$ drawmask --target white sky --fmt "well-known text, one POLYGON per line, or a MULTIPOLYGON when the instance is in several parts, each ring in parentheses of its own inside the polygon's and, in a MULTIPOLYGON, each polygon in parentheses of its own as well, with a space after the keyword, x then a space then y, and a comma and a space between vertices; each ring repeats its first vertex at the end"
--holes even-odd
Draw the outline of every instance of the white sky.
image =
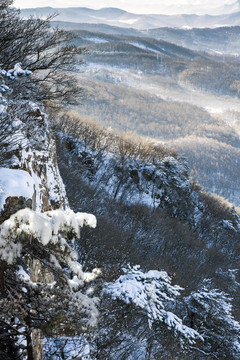
POLYGON ((240 0, 157 0, 111 0, 60 0, 15 0, 14 6, 18 8, 27 8, 51 6, 52 7, 87 7, 97 9, 104 7, 117 7, 131 12, 140 13, 153 13, 158 14, 162 13, 169 14, 186 13, 205 14, 203 13, 216 14, 230 12, 239 10, 239 4, 240 0), (231 6, 231 8, 226 9, 226 6, 231 6))

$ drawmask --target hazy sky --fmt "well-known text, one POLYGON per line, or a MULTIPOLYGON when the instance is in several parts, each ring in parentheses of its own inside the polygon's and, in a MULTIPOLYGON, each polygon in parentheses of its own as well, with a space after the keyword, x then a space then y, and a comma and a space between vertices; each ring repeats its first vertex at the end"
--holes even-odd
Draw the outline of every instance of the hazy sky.
POLYGON ((97 9, 104 7, 117 7, 129 11, 137 13, 173 13, 188 13, 205 14, 203 13, 216 14, 230 12, 239 10, 239 6, 240 0, 157 0, 118 0, 77 0, 15 0, 14 6, 19 8, 34 7, 43 7, 47 6, 56 7, 67 7, 74 6, 83 7, 81 6, 97 9))

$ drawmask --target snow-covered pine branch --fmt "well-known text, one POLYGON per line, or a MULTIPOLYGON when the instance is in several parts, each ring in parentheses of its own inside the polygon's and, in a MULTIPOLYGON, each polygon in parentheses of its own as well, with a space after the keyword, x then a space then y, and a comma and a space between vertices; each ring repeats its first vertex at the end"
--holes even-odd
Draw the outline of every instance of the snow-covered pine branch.
MULTIPOLYGON (((80 236, 80 228, 85 225, 92 227, 96 227, 96 219, 94 215, 85 213, 75 213, 71 210, 67 210, 65 211, 60 209, 56 210, 48 211, 44 213, 39 213, 27 208, 18 211, 0 225, 0 257, 9 264, 13 264, 17 258, 21 256, 22 252, 26 251, 26 247, 34 240, 43 246, 54 247, 57 254, 63 258, 66 262, 75 261, 77 257, 77 253, 69 246, 63 236, 65 236, 69 239, 73 239, 80 236)), ((74 266, 71 265, 72 269, 70 270, 74 271, 74 266)))
POLYGON ((203 340, 202 336, 195 330, 183 324, 182 319, 167 309, 169 307, 169 303, 175 302, 177 297, 180 295, 180 291, 184 289, 177 285, 171 285, 171 277, 164 271, 151 270, 145 273, 141 271, 139 266, 134 266, 127 269, 123 269, 124 275, 121 275, 115 282, 107 283, 104 292, 111 296, 114 300, 119 299, 127 304, 131 304, 143 310, 148 318, 149 326, 151 329, 153 322, 160 322, 166 325, 169 330, 173 330, 175 335, 180 338, 181 344, 184 340, 190 344, 194 344, 198 340, 203 340))

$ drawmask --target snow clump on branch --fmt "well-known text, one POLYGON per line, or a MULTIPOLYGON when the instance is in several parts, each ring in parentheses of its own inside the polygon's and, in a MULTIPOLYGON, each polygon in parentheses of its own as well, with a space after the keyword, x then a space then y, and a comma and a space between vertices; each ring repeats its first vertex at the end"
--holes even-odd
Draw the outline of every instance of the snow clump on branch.
POLYGON ((0 226, 0 258, 10 264, 11 264, 21 255, 22 243, 27 239, 31 240, 35 239, 44 246, 50 244, 55 245, 59 244, 63 253, 66 248, 70 248, 65 239, 61 235, 69 236, 72 238, 80 236, 80 228, 85 225, 94 228, 96 227, 96 219, 94 215, 85 213, 75 213, 71 210, 54 210, 43 213, 37 213, 30 209, 26 208, 18 211, 7 220, 0 226))
POLYGON ((22 69, 22 67, 21 63, 16 63, 18 64, 15 64, 14 68, 7 71, 5 70, 0 70, 0 74, 5 77, 9 78, 13 80, 15 79, 19 79, 20 77, 27 76, 32 76, 32 72, 31 71, 26 69, 22 69))

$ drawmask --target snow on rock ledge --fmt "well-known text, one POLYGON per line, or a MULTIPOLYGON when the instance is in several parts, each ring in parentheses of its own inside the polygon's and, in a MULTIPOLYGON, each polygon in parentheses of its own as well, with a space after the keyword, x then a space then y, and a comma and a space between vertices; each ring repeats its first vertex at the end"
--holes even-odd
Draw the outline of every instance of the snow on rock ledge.
POLYGON ((29 151, 23 150, 20 155, 19 167, 28 169, 31 175, 34 180, 36 191, 36 203, 34 209, 39 212, 49 210, 53 208, 68 208, 68 202, 64 184, 60 175, 57 163, 54 141, 48 144, 48 151, 39 151, 27 149, 29 151))
POLYGON ((33 179, 27 171, 16 169, 0 168, 0 211, 3 210, 5 202, 8 197, 21 197, 33 200, 34 195, 35 191, 35 184, 33 179))

